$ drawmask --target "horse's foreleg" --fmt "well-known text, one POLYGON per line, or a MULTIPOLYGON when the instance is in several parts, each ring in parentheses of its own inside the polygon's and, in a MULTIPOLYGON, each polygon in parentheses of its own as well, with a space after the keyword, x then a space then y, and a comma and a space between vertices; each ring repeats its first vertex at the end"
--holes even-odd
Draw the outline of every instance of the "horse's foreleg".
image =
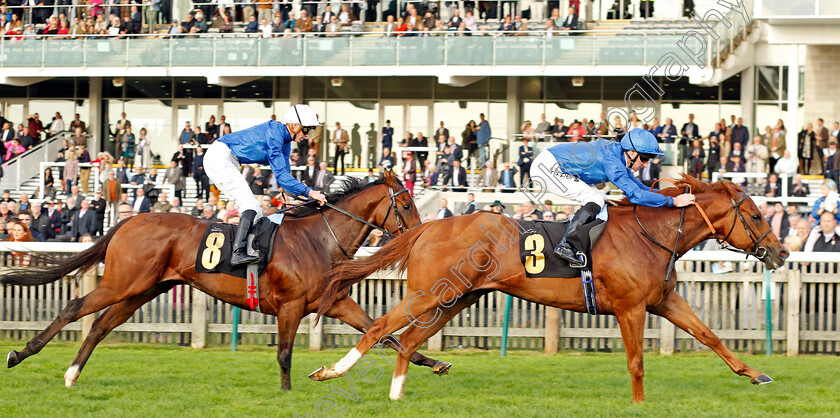
POLYGON ((7 354, 7 367, 12 368, 30 356, 36 354, 64 327, 68 324, 84 316, 98 311, 122 299, 123 295, 118 295, 113 290, 109 289, 97 288, 89 294, 81 298, 72 300, 68 303, 58 316, 45 330, 41 332, 26 344, 25 348, 19 352, 13 350, 7 354))
MULTIPOLYGON (((403 300, 391 311, 374 321, 371 327, 358 344, 342 359, 328 368, 322 367, 313 372, 309 376, 312 380, 321 381, 342 376, 349 371, 368 350, 378 343, 383 343, 390 339, 395 339, 390 334, 398 330, 413 320, 428 312, 436 309, 439 303, 434 294, 421 292, 413 293, 411 287, 407 290, 411 296, 403 300)), ((440 315, 440 307, 436 310, 440 315)))
POLYGON ((305 308, 305 302, 301 300, 297 300, 279 304, 280 307, 277 312, 278 332, 278 354, 277 358, 281 371, 281 389, 285 391, 291 390, 291 361, 295 337, 305 308))
POLYGON ((169 290, 177 284, 176 282, 162 283, 142 294, 131 297, 108 308, 100 317, 96 319, 90 331, 72 364, 65 374, 65 385, 70 388, 74 385, 86 363, 96 346, 116 327, 128 320, 134 312, 147 302, 169 290))
MULTIPOLYGON (((363 333, 368 332, 374 321, 368 315, 354 300, 348 296, 334 303, 326 315, 344 322, 363 333)), ((411 357, 411 362, 419 366, 431 367, 436 374, 445 374, 451 364, 429 358, 419 353, 415 352, 411 357)), ((393 349, 399 351, 396 345, 392 340, 389 339, 383 343, 393 349)))
MULTIPOLYGON (((490 291, 476 291, 463 296, 451 307, 443 309, 440 317, 430 327, 422 327, 411 325, 400 335, 400 342, 402 349, 399 353, 394 372, 389 397, 393 400, 400 400, 404 395, 404 390, 408 366, 408 356, 412 355, 427 340, 445 326, 446 323, 461 311, 474 303, 482 296, 490 291)), ((422 316, 418 319, 421 323, 431 321, 434 317, 433 311, 422 316)), ((445 362, 446 368, 437 374, 446 374, 451 364, 445 362)))
POLYGON ((625 346, 628 368, 631 375, 634 402, 644 402, 644 394, 643 379, 644 375, 643 358, 643 337, 645 317, 645 310, 643 304, 625 311, 616 309, 616 316, 619 323, 623 342, 625 346))
POLYGON ((684 299, 676 291, 670 291, 660 304, 648 310, 653 313, 663 317, 715 351, 736 374, 750 377, 753 384, 761 384, 773 382, 770 377, 748 366, 735 356, 707 326, 698 318, 684 299))

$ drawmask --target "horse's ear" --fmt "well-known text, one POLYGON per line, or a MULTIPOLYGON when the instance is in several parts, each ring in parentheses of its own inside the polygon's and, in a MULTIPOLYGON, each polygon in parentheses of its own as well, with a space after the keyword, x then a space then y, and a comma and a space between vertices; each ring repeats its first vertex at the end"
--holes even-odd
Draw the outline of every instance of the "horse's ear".
POLYGON ((386 182, 390 182, 393 177, 393 172, 391 168, 387 167, 383 169, 383 177, 385 178, 386 182))

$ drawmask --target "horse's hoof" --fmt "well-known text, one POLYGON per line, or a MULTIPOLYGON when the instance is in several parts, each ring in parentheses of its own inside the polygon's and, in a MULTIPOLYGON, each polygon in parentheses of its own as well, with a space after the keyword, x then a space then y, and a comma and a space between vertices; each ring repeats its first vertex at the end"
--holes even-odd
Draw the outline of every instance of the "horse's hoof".
POLYGON ((326 366, 323 366, 308 375, 309 378, 315 381, 321 381, 325 380, 323 376, 323 373, 326 368, 324 367, 326 366))
POLYGON ((18 354, 20 354, 16 351, 13 350, 8 353, 7 358, 7 368, 11 368, 19 364, 20 362, 18 358, 18 354))
POLYGON ((77 365, 72 365, 67 371, 64 376, 65 380, 65 385, 68 389, 74 386, 80 374, 80 367, 77 365))
POLYGON ((764 375, 763 373, 758 376, 752 379, 751 382, 752 383, 756 385, 761 385, 771 383, 773 382, 773 379, 765 374, 764 375))
POLYGON ((451 363, 441 361, 437 361, 433 368, 433 372, 438 375, 441 376, 447 374, 448 374, 449 370, 452 365, 451 363))

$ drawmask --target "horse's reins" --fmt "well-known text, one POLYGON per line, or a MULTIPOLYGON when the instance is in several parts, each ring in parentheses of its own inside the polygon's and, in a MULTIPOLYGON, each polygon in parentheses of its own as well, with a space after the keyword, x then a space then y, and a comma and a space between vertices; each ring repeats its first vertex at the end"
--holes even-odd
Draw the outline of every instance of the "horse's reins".
MULTIPOLYGON (((748 256, 752 255, 761 260, 766 256, 767 252, 766 248, 758 246, 769 233, 771 229, 767 231, 757 239, 754 238, 758 235, 749 225, 740 210, 740 206, 747 199, 746 192, 742 199, 737 203, 730 197, 733 209, 735 209, 736 215, 733 219, 733 223, 729 231, 723 239, 719 238, 719 234, 715 230, 709 218, 703 209, 696 201, 692 203, 698 210, 704 220, 710 231, 710 236, 714 237, 721 249, 744 254, 748 256), (740 219, 745 230, 753 243, 753 249, 749 251, 730 246, 727 241, 733 232, 738 219, 740 219)), ((675 243, 673 251, 668 248, 653 237, 645 228, 638 217, 637 210, 638 205, 634 205, 634 215, 638 223, 642 230, 642 235, 649 239, 649 240, 667 251, 671 252, 671 256, 666 277, 666 282, 668 281, 673 270, 677 255, 677 248, 683 225, 685 213, 687 206, 684 206, 681 211, 681 215, 675 243)), ((651 185, 651 191, 658 182, 663 180, 671 183, 676 186, 676 182, 670 179, 663 178, 658 180, 651 185)), ((686 186, 686 194, 691 192, 690 186, 686 186)))
MULTIPOLYGON (((390 205, 382 224, 384 225, 390 215, 392 208, 397 219, 398 229, 401 233, 408 229, 405 225, 404 220, 397 206, 396 197, 403 193, 409 193, 408 189, 404 188, 397 192, 394 191, 391 185, 388 185, 389 191, 390 205)), ((376 230, 380 230, 390 238, 397 237, 392 233, 383 227, 372 223, 354 214, 336 206, 326 201, 323 206, 328 207, 353 219, 369 226, 376 230)), ((331 225, 327 219, 319 205, 318 209, 328 229, 342 253, 349 259, 354 259, 341 244, 331 225)), ((316 200, 310 200, 305 202, 288 208, 284 208, 283 211, 317 202, 316 200)))

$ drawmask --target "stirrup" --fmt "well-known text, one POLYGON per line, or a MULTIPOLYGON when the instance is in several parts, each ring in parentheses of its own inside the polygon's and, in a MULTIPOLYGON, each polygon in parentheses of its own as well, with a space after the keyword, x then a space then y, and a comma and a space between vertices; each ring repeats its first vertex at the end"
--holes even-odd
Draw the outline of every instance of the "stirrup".
POLYGON ((581 269, 585 268, 588 262, 586 254, 580 251, 577 251, 576 254, 578 261, 575 263, 568 263, 571 268, 581 269))

